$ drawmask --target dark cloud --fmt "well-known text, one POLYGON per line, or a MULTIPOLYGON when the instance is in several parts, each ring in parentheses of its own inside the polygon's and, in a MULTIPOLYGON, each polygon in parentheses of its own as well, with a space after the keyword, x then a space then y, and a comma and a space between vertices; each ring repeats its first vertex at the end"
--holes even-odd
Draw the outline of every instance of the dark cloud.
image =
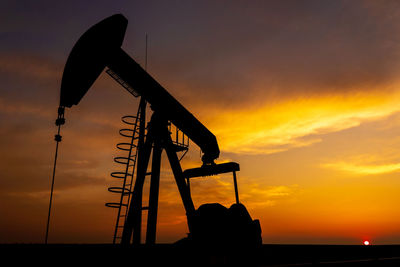
MULTIPOLYGON (((149 33, 149 72, 179 99, 188 105, 199 103, 208 103, 215 106, 233 106, 254 104, 254 99, 263 100, 274 99, 296 95, 333 93, 368 89, 392 82, 396 77, 398 64, 399 4, 395 1, 343 1, 327 2, 311 1, 254 1, 244 4, 240 2, 170 2, 157 1, 110 4, 106 2, 94 3, 71 2, 67 4, 55 5, 47 1, 38 2, 28 12, 23 5, 8 2, 9 12, 3 16, 4 27, 2 49, 6 53, 12 51, 44 55, 51 60, 57 59, 57 74, 48 74, 57 77, 54 87, 59 83, 63 64, 75 41, 88 27, 107 15, 121 11, 129 20, 124 48, 140 63, 144 63, 144 33, 149 33), (20 37, 24 47, 16 44, 16 39, 10 36, 10 32, 21 32, 32 35, 36 34, 45 41, 42 45, 37 44, 36 39, 20 37), (15 14, 24 15, 23 20, 17 20, 15 14), (30 45, 33 49, 24 49, 30 45), (92 10, 88 16, 87 9, 92 10)), ((29 72, 32 65, 40 66, 44 63, 32 60, 27 56, 28 63, 20 71, 29 72)))
POLYGON ((396 77, 399 58, 398 54, 399 18, 392 15, 400 8, 391 1, 390 9, 380 8, 380 12, 375 12, 376 7, 365 2, 349 1, 336 1, 332 3, 317 1, 301 1, 306 4, 264 4, 251 4, 243 10, 238 8, 229 8, 225 13, 220 6, 219 12, 212 13, 197 31, 163 48, 172 50, 172 53, 161 53, 155 57, 158 62, 156 69, 176 93, 186 98, 195 95, 203 100, 198 103, 211 102, 225 105, 254 103, 254 98, 263 98, 263 102, 269 97, 279 98, 308 94, 319 94, 371 89, 392 82, 396 77))

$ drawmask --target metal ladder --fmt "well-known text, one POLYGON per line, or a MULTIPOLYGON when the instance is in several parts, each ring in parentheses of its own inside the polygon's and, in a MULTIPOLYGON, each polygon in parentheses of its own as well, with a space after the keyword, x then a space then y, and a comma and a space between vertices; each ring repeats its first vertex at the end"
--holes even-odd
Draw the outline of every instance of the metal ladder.
MULTIPOLYGON (((113 244, 122 239, 122 235, 127 218, 130 203, 133 191, 134 179, 138 156, 139 144, 140 140, 139 135, 142 135, 143 141, 146 136, 146 124, 145 115, 146 105, 144 100, 143 111, 142 110, 142 104, 139 105, 136 116, 126 116, 122 117, 122 121, 126 124, 130 125, 134 129, 126 128, 120 130, 120 135, 126 138, 131 138, 131 143, 117 143, 117 149, 128 152, 128 156, 124 157, 119 156, 114 158, 114 162, 124 165, 126 171, 120 171, 112 172, 111 177, 122 180, 122 186, 113 186, 108 188, 109 192, 120 194, 120 202, 109 202, 105 204, 108 207, 117 208, 118 210, 113 239, 113 244), (141 126, 143 129, 139 130, 141 126)), ((168 122, 168 129, 172 137, 175 131, 175 135, 172 141, 176 152, 183 152, 179 160, 180 162, 189 150, 189 138, 178 128, 172 126, 170 122, 168 122)), ((114 72, 110 69, 106 69, 106 73, 116 81, 130 93, 137 98, 139 95, 133 88, 114 72)), ((141 205, 141 211, 149 210, 149 206, 145 206, 141 205)), ((152 169, 150 172, 146 170, 145 177, 152 175, 152 169)))
POLYGON ((121 118, 122 122, 132 127, 130 128, 123 128, 119 130, 120 135, 126 138, 130 138, 130 142, 121 142, 116 145, 117 149, 128 152, 128 156, 118 156, 114 158, 115 162, 124 166, 124 171, 116 171, 111 173, 111 177, 122 180, 121 186, 113 186, 108 188, 109 192, 120 194, 120 202, 109 202, 105 204, 107 207, 116 208, 118 209, 113 239, 113 244, 122 237, 122 232, 127 216, 128 209, 132 193, 132 187, 134 179, 133 179, 135 171, 138 153, 138 149, 139 129, 141 109, 139 105, 138 111, 136 116, 124 116, 121 118))

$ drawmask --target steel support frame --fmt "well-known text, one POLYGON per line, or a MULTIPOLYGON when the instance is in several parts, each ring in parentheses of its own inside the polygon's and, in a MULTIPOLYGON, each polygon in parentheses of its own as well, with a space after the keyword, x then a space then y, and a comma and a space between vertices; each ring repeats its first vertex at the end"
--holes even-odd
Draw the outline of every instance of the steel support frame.
POLYGON ((132 239, 132 245, 136 246, 141 244, 142 202, 143 204, 143 188, 147 170, 151 154, 152 154, 152 164, 149 199, 149 205, 146 235, 146 244, 150 245, 155 244, 156 238, 156 231, 158 204, 159 188, 161 159, 162 151, 165 150, 185 209, 188 221, 189 232, 191 229, 191 216, 195 210, 193 202, 190 195, 189 187, 183 175, 182 168, 168 129, 167 121, 154 112, 148 126, 148 130, 145 141, 141 149, 139 146, 137 176, 132 195, 126 222, 125 221, 121 243, 123 245, 130 245, 132 239))

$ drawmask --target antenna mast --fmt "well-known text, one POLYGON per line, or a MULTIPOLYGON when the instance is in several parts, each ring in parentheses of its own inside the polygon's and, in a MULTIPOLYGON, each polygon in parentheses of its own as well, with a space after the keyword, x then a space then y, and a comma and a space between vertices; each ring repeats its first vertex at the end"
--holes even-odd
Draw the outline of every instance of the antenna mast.
POLYGON ((146 32, 145 39, 145 69, 147 72, 147 63, 148 47, 148 35, 146 32))

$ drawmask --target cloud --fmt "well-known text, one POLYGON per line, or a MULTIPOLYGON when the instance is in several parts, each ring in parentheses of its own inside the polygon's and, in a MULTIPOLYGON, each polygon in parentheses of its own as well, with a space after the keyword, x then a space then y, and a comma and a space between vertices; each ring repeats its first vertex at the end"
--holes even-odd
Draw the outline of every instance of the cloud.
POLYGON ((262 154, 270 154, 298 147, 308 146, 320 141, 323 134, 339 131, 357 126, 364 122, 388 116, 399 110, 398 103, 400 97, 399 93, 390 94, 374 92, 343 95, 333 95, 325 97, 304 97, 274 104, 266 104, 261 108, 215 111, 220 115, 206 118, 210 129, 216 134, 222 150, 235 153, 262 154))
POLYGON ((335 145, 335 150, 324 156, 321 155, 323 159, 318 160, 321 168, 333 170, 347 174, 354 175, 372 175, 396 173, 400 170, 400 161, 398 147, 400 140, 398 137, 399 123, 399 113, 384 119, 365 124, 354 131, 346 132, 340 139, 341 144, 335 145))
POLYGON ((13 103, 4 99, 0 97, 0 113, 5 113, 9 115, 15 116, 16 115, 25 115, 29 114, 30 116, 46 118, 47 119, 53 118, 55 113, 54 110, 50 110, 45 107, 38 106, 32 105, 28 103, 13 103))
POLYGON ((261 185, 257 183, 251 183, 245 185, 241 190, 241 198, 249 207, 256 208, 264 208, 274 206, 285 200, 294 199, 300 193, 300 189, 298 185, 294 185, 286 186, 287 185, 269 186, 261 185))
MULTIPOLYGON (((399 63, 399 39, 400 23, 398 13, 399 5, 390 1, 380 4, 375 4, 370 1, 338 1, 328 4, 317 1, 306 1, 300 5, 293 2, 287 3, 257 2, 244 6, 233 4, 229 7, 214 5, 215 12, 210 12, 207 23, 195 24, 197 32, 204 33, 201 38, 189 34, 185 36, 185 42, 177 42, 172 38, 162 47, 164 54, 157 45, 151 51, 157 55, 156 65, 150 69, 170 91, 189 106, 204 108, 204 102, 213 107, 223 106, 225 107, 246 108, 279 100, 307 96, 339 94, 353 92, 373 90, 381 86, 386 86, 395 80, 398 75, 399 63)), ((172 34, 185 29, 180 27, 178 26, 172 34)))
POLYGON ((54 77, 61 77, 63 66, 61 63, 50 59, 50 58, 39 55, 25 53, 23 54, 15 52, 9 53, 4 52, 0 53, 0 73, 5 73, 9 75, 17 75, 24 78, 47 79, 54 79, 54 77))
POLYGON ((394 172, 398 172, 400 169, 400 163, 387 164, 377 165, 361 165, 348 162, 338 161, 340 162, 328 163, 322 164, 321 166, 325 168, 328 168, 340 171, 346 172, 357 175, 370 175, 390 173, 394 172))

